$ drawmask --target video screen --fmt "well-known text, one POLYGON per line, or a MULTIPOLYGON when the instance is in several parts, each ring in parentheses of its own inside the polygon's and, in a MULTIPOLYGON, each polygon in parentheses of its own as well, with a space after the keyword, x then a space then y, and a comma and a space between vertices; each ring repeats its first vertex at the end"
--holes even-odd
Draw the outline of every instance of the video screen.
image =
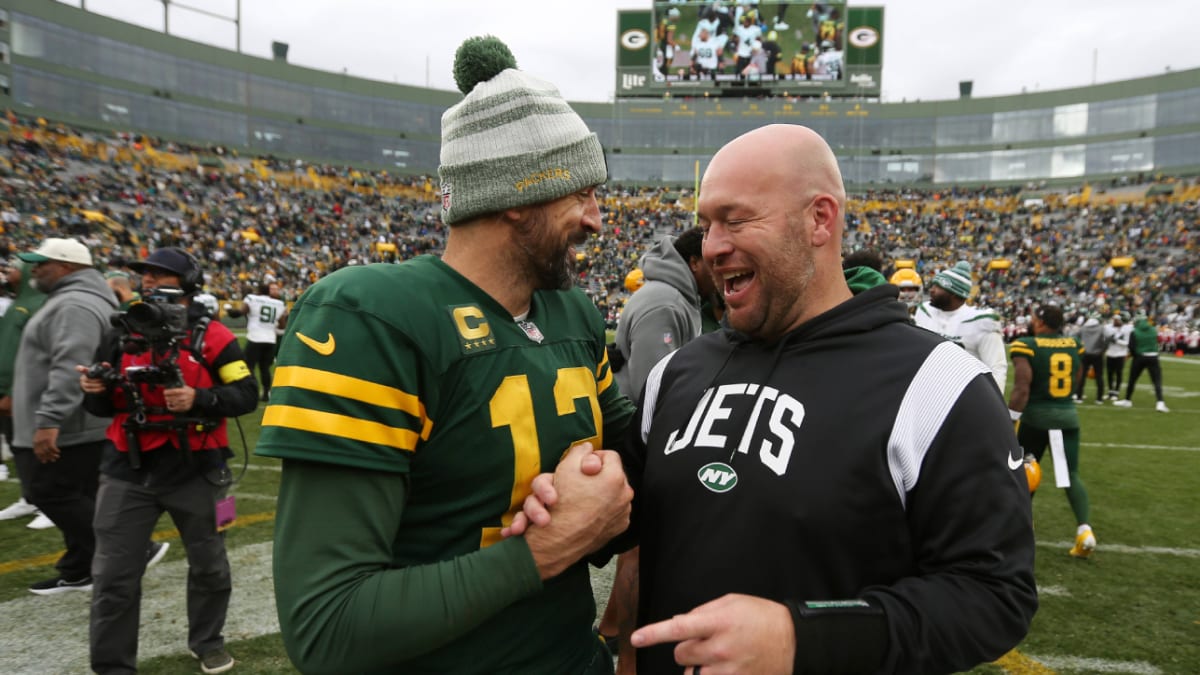
POLYGON ((652 50, 652 79, 659 84, 729 82, 755 82, 796 87, 809 83, 823 87, 837 86, 845 83, 846 2, 738 2, 708 0, 654 3, 652 50))

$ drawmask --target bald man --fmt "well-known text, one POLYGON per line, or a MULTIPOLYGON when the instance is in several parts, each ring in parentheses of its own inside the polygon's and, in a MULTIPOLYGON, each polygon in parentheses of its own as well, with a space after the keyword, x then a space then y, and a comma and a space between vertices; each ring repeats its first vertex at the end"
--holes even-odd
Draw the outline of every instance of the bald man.
MULTIPOLYGON (((630 637, 641 673, 957 672, 997 658, 1023 639, 1037 606, 1030 504, 1022 458, 1005 406, 985 366, 957 346, 911 324, 896 287, 884 283, 853 294, 840 265, 846 196, 835 157, 823 139, 806 127, 773 124, 738 137, 716 153, 702 179, 698 216, 705 233, 703 252, 723 292, 729 328, 701 336, 665 358, 650 373, 629 450, 622 455, 636 497, 629 539, 641 543, 638 630, 630 637)), ((550 481, 540 476, 517 528, 552 520, 555 497, 550 481)))

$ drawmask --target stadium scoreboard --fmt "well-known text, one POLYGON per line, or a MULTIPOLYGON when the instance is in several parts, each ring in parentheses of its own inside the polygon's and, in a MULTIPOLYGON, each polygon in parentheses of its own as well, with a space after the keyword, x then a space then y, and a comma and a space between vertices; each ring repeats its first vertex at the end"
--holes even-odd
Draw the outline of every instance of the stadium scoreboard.
POLYGON ((616 98, 679 96, 781 96, 878 97, 881 91, 883 7, 847 7, 845 0, 830 2, 774 2, 740 3, 707 0, 697 1, 655 2, 651 10, 618 11, 616 98))

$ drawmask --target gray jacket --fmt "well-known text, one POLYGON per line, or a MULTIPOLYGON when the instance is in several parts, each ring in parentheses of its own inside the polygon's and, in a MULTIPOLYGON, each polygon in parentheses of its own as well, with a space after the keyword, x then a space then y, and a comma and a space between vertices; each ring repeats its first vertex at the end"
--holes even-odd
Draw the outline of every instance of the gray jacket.
POLYGON ((57 445, 61 447, 103 440, 109 420, 88 414, 82 408, 83 396, 75 366, 90 364, 117 304, 114 294, 98 270, 87 268, 65 276, 53 287, 41 309, 28 321, 22 334, 15 365, 13 392, 14 447, 31 448, 35 429, 59 428, 57 445))
POLYGON ((1096 318, 1089 318, 1081 327, 1079 331, 1079 337, 1082 343, 1085 353, 1093 355, 1103 354, 1107 347, 1109 341, 1104 327, 1096 318))
POLYGON ((700 297, 695 281, 687 263, 674 248, 674 237, 666 236, 644 254, 641 261, 645 284, 630 297, 621 313, 614 342, 627 362, 616 374, 619 389, 632 399, 637 400, 649 372, 663 357, 681 347, 701 333, 700 297))

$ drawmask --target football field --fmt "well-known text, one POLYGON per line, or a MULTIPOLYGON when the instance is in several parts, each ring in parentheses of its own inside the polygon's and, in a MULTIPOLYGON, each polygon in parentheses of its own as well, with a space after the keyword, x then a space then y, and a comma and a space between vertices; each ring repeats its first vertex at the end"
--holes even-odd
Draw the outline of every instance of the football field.
MULTIPOLYGON (((1192 674, 1200 672, 1200 357, 1162 359, 1168 415, 1153 411, 1154 395, 1146 374, 1141 378, 1130 410, 1087 402, 1079 405, 1083 438, 1081 472, 1090 493, 1098 549, 1089 561, 1068 557, 1075 527, 1066 498, 1055 487, 1050 464, 1034 503, 1040 607, 1026 641, 996 662, 978 667, 974 673, 1073 673, 1192 674)), ((57 529, 31 531, 25 518, 0 522, 0 671, 7 675, 87 672, 88 593, 73 593, 44 597, 29 594, 27 585, 55 575, 53 565, 63 546, 57 529)), ((293 673, 279 638, 271 585, 271 540, 279 472, 279 461, 250 456, 243 477, 234 487, 239 517, 227 537, 234 577, 234 593, 226 633, 239 673, 293 673)), ((150 675, 200 672, 197 663, 187 654, 184 600, 186 558, 169 518, 162 518, 154 538, 172 545, 164 561, 147 572, 142 592, 141 671, 150 675)), ((242 445, 254 447, 261 410, 241 419, 242 435, 231 425, 237 475, 243 467, 242 445)), ((605 601, 611 566, 593 573, 598 605, 605 601)), ((0 483, 0 508, 16 500, 20 492, 15 479, 0 483)), ((1094 383, 1089 381, 1088 396, 1094 396, 1094 383)))

